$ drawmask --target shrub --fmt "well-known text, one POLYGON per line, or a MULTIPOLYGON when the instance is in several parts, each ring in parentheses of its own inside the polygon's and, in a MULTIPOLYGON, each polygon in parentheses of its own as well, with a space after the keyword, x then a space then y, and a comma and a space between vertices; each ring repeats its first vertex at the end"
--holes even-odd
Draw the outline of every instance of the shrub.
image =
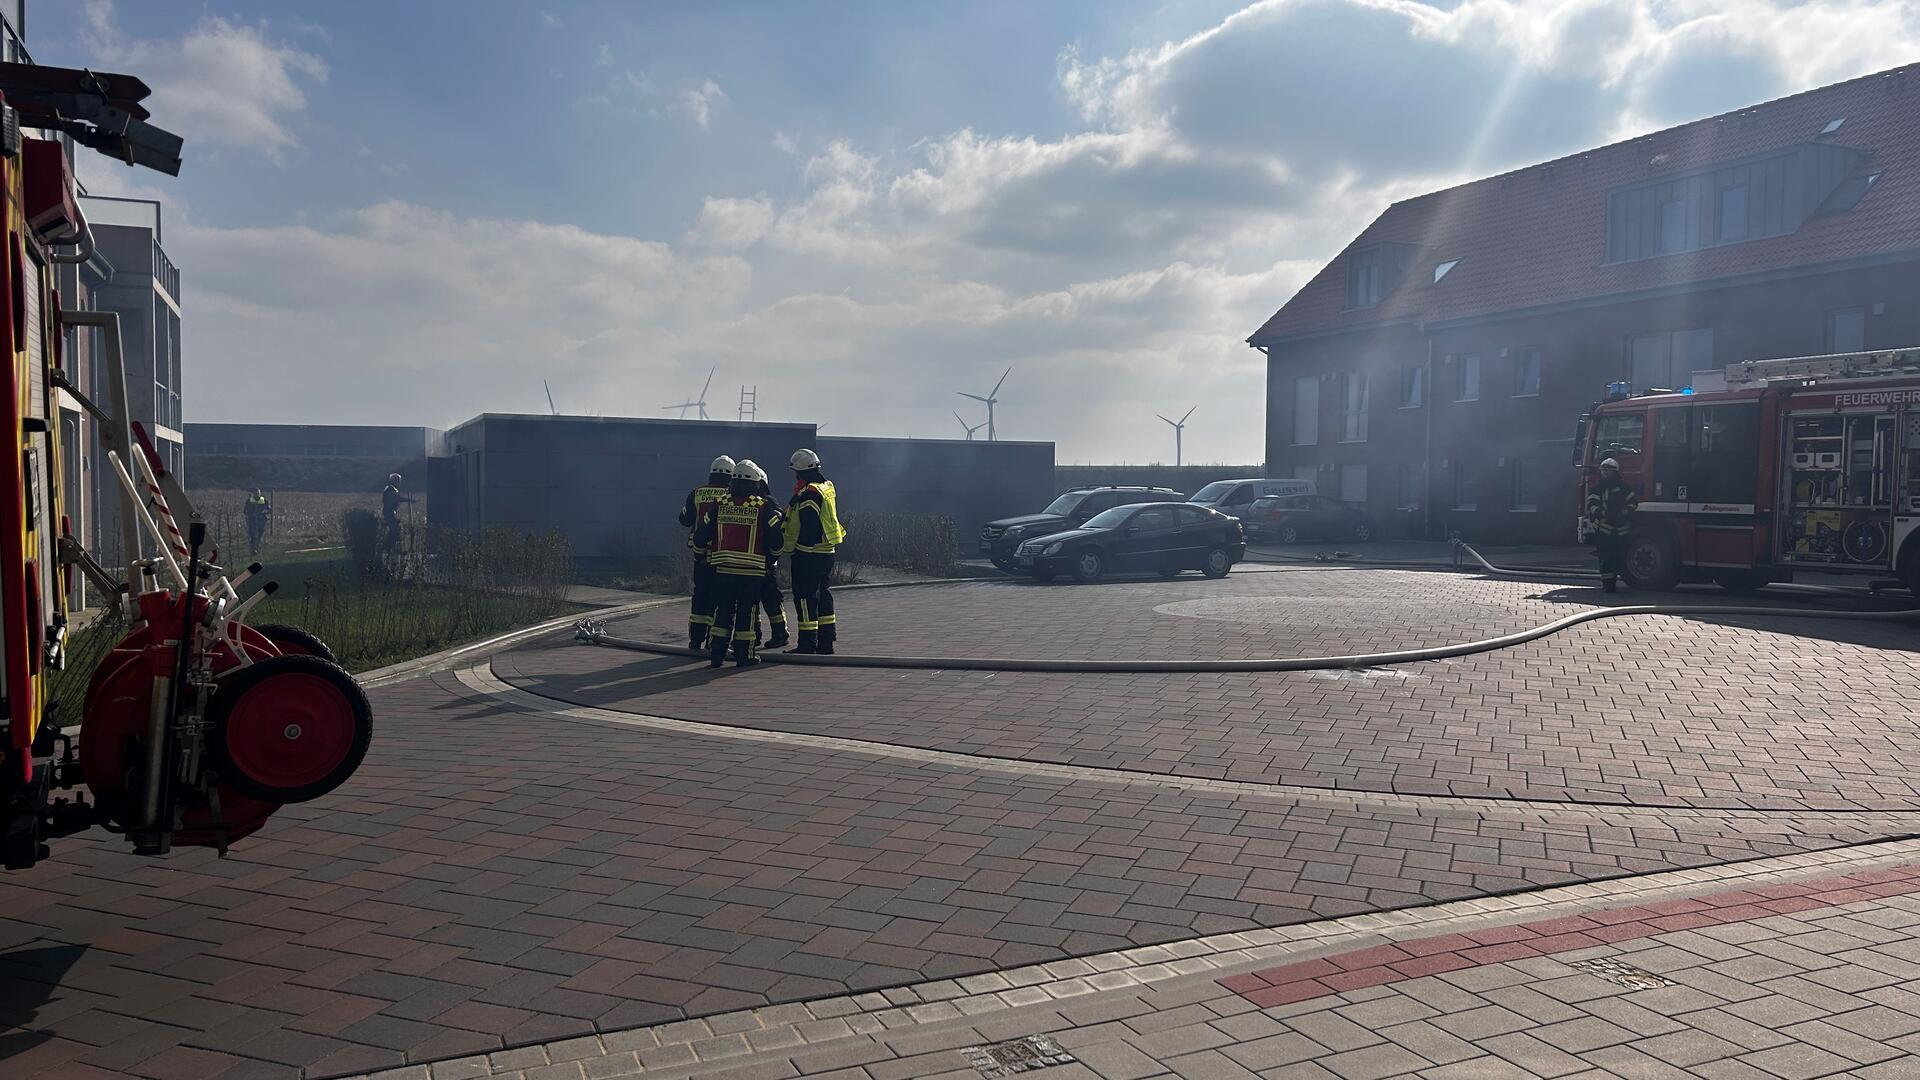
POLYGON ((956 540, 953 520, 945 515, 864 512, 846 517, 847 539, 839 548, 837 561, 855 565, 880 566, 935 576, 945 576, 953 572, 956 560, 956 540))
POLYGON ((379 517, 369 510, 356 508, 343 511, 340 516, 340 534, 343 538, 349 559, 353 567, 363 572, 377 568, 380 564, 380 543, 381 523, 379 517))

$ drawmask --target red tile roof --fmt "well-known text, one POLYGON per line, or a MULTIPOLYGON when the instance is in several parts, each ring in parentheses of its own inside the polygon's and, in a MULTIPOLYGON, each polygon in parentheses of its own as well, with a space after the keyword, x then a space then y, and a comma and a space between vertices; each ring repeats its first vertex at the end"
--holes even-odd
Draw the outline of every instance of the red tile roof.
POLYGON ((1348 251, 1390 241, 1421 246, 1397 287, 1377 306, 1346 311, 1345 253, 1328 264, 1248 339, 1260 346, 1299 336, 1406 320, 1444 320, 1526 309, 1735 276, 1920 251, 1920 63, 1813 90, 1393 204, 1348 246, 1348 251), (1885 172, 1852 211, 1810 218, 1791 234, 1624 262, 1606 263, 1607 194, 1623 186, 1815 141, 1828 122, 1845 116, 1845 125, 1825 141, 1869 152, 1859 173, 1885 172), (1461 259, 1438 285, 1431 278, 1436 263, 1461 259))

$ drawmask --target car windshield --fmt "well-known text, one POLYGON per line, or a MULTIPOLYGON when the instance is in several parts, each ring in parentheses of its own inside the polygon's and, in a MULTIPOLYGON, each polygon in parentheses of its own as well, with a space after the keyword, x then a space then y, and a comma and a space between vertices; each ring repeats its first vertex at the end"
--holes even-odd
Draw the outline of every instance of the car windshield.
POLYGON ((1193 495, 1188 501, 1195 502, 1216 502, 1223 498, 1239 482, 1230 481, 1219 481, 1206 485, 1193 495))
POLYGON ((1094 516, 1085 523, 1085 528, 1108 528, 1118 526, 1127 520, 1137 509, 1133 506, 1122 506, 1110 509, 1094 516))
POLYGON ((1083 493, 1068 493, 1060 496, 1047 506, 1043 513, 1051 515, 1064 516, 1071 514, 1074 510, 1087 496, 1083 493))

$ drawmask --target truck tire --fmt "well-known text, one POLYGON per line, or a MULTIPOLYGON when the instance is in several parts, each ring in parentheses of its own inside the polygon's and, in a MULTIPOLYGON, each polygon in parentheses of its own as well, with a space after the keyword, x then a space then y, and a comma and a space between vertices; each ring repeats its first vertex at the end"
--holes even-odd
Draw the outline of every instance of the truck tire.
POLYGON ((1630 533, 1624 575, 1630 587, 1638 590, 1669 591, 1677 586, 1681 577, 1677 546, 1670 534, 1663 529, 1643 529, 1630 533))

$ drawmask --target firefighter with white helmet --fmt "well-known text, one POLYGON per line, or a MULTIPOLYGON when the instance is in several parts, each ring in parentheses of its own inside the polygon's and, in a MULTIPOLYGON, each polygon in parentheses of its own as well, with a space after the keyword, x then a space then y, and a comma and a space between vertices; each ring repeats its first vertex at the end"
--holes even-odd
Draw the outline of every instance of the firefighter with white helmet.
POLYGON ((732 457, 722 454, 711 461, 708 479, 688 494, 678 518, 680 524, 688 529, 687 546, 693 551, 692 592, 689 620, 689 645, 696 650, 706 647, 714 621, 715 601, 712 570, 705 552, 696 544, 694 531, 698 526, 703 508, 726 497, 736 464, 732 457))
POLYGON ((713 573, 713 590, 717 603, 709 643, 709 667, 721 667, 730 648, 737 666, 757 664, 756 613, 763 585, 778 545, 783 516, 775 504, 755 492, 766 480, 766 473, 748 459, 735 464, 726 496, 704 506, 695 533, 695 547, 705 550, 713 573))
POLYGON ((836 548, 847 535, 837 510, 837 493, 832 482, 823 475, 821 458, 811 448, 794 451, 789 464, 795 475, 795 491, 787 509, 781 555, 792 553, 791 569, 798 620, 798 642, 794 652, 832 655, 837 637, 837 623, 830 583, 836 548))
POLYGON ((1618 460, 1609 456, 1599 464, 1600 478, 1590 489, 1585 503, 1585 514, 1596 551, 1603 588, 1608 593, 1616 592, 1618 578, 1626 568, 1629 535, 1638 501, 1635 491, 1622 480, 1618 460))

